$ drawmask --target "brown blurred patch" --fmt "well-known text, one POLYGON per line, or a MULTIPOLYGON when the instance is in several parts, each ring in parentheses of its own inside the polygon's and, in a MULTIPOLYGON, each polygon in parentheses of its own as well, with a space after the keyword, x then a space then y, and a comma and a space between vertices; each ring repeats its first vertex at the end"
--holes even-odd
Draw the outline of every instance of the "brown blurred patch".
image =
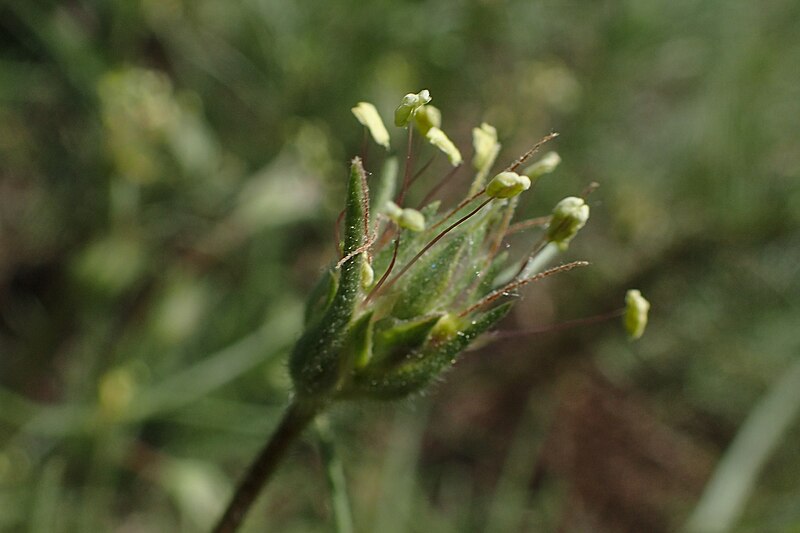
POLYGON ((710 456, 686 437, 664 423, 648 410, 643 399, 617 388, 597 375, 581 374, 564 389, 543 449, 540 466, 543 471, 566 482, 569 493, 563 509, 561 531, 624 532, 664 532, 674 530, 700 492, 710 472, 712 464, 710 456))

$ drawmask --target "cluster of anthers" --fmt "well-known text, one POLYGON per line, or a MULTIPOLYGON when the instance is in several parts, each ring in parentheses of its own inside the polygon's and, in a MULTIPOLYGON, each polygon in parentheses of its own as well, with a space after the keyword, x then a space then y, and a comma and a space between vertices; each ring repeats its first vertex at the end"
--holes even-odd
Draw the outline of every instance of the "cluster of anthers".
MULTIPOLYGON (((556 152, 549 152, 531 165, 528 159, 558 134, 550 134, 496 175, 491 172, 500 149, 495 128, 485 123, 473 130, 473 181, 465 198, 451 209, 441 209, 440 202, 432 200, 464 164, 460 151, 441 128, 441 112, 431 104, 428 90, 406 95, 395 111, 394 125, 408 130, 408 147, 402 179, 396 157, 388 157, 380 174, 369 180, 360 158, 353 158, 348 182, 346 205, 337 223, 337 245, 342 256, 322 277, 308 302, 305 331, 295 346, 289 366, 299 401, 319 401, 349 398, 395 399, 421 390, 454 363, 458 354, 505 315, 514 301, 506 298, 524 285, 589 263, 576 261, 545 269, 555 255, 564 250, 588 220, 590 209, 583 197, 567 197, 557 204, 550 215, 511 224, 520 194, 532 188, 539 178, 554 171, 561 159, 556 152), (418 209, 406 206, 408 190, 428 166, 414 172, 414 131, 447 157, 453 168, 422 200, 418 209), (542 235, 526 256, 512 263, 502 245, 508 235, 537 225, 542 235), (344 218, 343 236, 338 230, 344 218)), ((631 339, 640 337, 644 329, 649 305, 638 291, 628 291, 625 309, 619 311, 631 339)), ((362 101, 351 111, 377 144, 390 150, 390 136, 374 105, 362 101)))

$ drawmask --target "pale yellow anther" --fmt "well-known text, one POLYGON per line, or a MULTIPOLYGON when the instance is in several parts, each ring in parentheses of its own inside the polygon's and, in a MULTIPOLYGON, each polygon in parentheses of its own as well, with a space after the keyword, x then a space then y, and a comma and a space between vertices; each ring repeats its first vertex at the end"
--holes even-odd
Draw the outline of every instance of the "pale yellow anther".
POLYGON ((435 127, 440 128, 441 126, 441 111, 433 105, 424 105, 417 109, 416 113, 414 113, 414 121, 417 128, 422 135, 426 135, 431 128, 435 127))
POLYGON ((441 129, 437 127, 431 127, 427 132, 426 137, 430 143, 446 154, 451 164, 454 166, 460 165, 463 161, 460 151, 441 129))
POLYGON ((649 301, 644 298, 639 290, 632 289, 627 291, 625 298, 626 305, 623 319, 623 323, 630 339, 633 340, 639 339, 644 333, 648 320, 648 314, 650 307, 649 301))
POLYGON ((351 109, 352 113, 361 124, 366 127, 377 144, 383 146, 388 150, 390 147, 390 136, 377 110, 374 105, 368 102, 359 102, 356 106, 351 109))

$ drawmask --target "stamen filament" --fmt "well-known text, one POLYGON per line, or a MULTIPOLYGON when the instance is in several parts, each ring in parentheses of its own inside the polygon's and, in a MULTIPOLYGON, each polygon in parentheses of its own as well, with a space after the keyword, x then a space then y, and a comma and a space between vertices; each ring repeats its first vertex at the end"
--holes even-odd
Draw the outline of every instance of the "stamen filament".
POLYGON ((479 301, 463 311, 458 315, 461 319, 474 311, 508 294, 508 292, 523 286, 531 282, 537 281, 554 274, 571 270, 577 267, 590 265, 587 261, 575 261, 570 263, 564 264, 544 271, 533 276, 510 282, 503 287, 492 292, 479 301))
POLYGON ((395 202, 397 205, 402 207, 405 196, 410 185, 412 159, 413 153, 413 127, 408 125, 407 150, 405 164, 403 184, 395 202))

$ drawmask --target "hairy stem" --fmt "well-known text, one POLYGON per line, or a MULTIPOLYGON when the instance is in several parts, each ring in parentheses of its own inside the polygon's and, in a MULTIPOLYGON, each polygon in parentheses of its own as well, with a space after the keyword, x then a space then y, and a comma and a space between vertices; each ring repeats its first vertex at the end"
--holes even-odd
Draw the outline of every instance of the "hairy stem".
POLYGON ((290 405, 279 425, 248 471, 238 487, 226 510, 214 529, 213 533, 233 533, 240 527, 247 513, 287 452, 289 448, 321 410, 321 405, 295 401, 290 405))

